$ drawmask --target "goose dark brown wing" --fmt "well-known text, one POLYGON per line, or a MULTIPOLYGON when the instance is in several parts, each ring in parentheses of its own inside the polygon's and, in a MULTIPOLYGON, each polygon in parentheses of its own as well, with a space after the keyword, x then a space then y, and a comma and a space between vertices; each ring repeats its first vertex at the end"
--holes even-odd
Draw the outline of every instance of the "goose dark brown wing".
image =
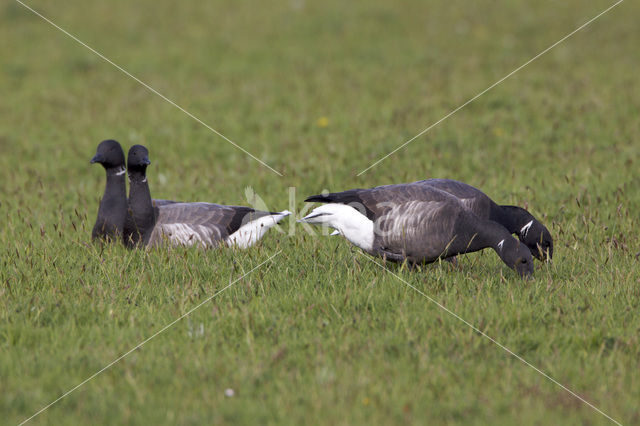
POLYGON ((465 183, 448 179, 428 179, 412 183, 415 185, 426 186, 438 189, 446 192, 458 198, 464 206, 481 218, 485 219, 489 218, 491 213, 494 202, 488 196, 478 189, 465 183))
POLYGON ((346 191, 308 197, 305 201, 310 202, 338 203, 348 205, 356 209, 373 221, 382 216, 388 211, 396 205, 412 201, 444 201, 453 197, 451 195, 438 189, 427 186, 408 184, 396 184, 380 186, 369 189, 354 189, 346 191))

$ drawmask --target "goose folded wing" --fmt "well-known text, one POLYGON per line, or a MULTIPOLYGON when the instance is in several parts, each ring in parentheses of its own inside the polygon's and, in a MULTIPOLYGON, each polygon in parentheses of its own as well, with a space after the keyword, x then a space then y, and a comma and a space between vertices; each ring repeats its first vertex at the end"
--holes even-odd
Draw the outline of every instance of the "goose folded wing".
POLYGON ((492 201, 488 196, 478 189, 465 183, 448 179, 429 179, 415 182, 412 185, 417 185, 430 187, 444 191, 454 196, 468 209, 472 211, 482 218, 488 218, 491 210, 492 201))
POLYGON ((453 200, 453 202, 460 202, 456 198, 446 192, 426 185, 402 184, 380 186, 369 189, 356 189, 335 193, 331 193, 324 195, 318 195, 307 198, 305 201, 312 202, 339 203, 351 206, 365 215, 371 220, 375 220, 384 215, 397 206, 412 201, 442 201, 453 200))

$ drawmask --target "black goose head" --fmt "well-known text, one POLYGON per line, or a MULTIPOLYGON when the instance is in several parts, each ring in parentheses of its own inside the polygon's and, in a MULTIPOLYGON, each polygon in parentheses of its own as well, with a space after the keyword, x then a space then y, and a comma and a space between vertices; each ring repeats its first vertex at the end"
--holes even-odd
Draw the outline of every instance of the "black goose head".
POLYGON ((533 219, 524 225, 518 232, 518 237, 530 250, 533 256, 540 260, 548 261, 552 259, 553 255, 553 240, 550 233, 546 227, 537 220, 533 219))
POLYGON ((141 145, 134 145, 129 149, 127 163, 127 168, 130 174, 135 173, 145 175, 147 166, 150 164, 149 155, 147 148, 141 145))
POLYGON ((504 239, 497 244, 498 251, 501 257, 506 264, 511 267, 522 277, 528 277, 533 275, 534 270, 533 259, 529 248, 514 238, 510 237, 504 239))
POLYGON ((105 140, 98 145, 96 155, 89 161, 92 163, 99 163, 106 169, 110 169, 124 167, 125 161, 124 153, 120 144, 114 140, 105 140))

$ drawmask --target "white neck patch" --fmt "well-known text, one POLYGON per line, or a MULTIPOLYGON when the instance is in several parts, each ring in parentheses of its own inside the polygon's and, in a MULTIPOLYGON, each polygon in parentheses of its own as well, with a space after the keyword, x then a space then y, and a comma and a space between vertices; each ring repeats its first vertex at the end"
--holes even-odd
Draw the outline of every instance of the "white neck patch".
MULTIPOLYGON (((132 183, 133 181, 132 176, 131 178, 131 174, 129 174, 128 177, 129 182, 132 183)), ((142 183, 146 183, 147 181, 146 175, 143 180, 139 181, 142 183)))
POLYGON ((121 170, 115 173, 115 176, 119 176, 124 174, 126 172, 126 168, 124 167, 122 167, 121 170))
POLYGON ((502 239, 497 245, 498 249, 501 251, 502 251, 505 239, 502 239))
POLYGON ((523 237, 527 237, 526 236, 533 223, 533 220, 532 220, 526 224, 521 228, 520 233, 523 237))

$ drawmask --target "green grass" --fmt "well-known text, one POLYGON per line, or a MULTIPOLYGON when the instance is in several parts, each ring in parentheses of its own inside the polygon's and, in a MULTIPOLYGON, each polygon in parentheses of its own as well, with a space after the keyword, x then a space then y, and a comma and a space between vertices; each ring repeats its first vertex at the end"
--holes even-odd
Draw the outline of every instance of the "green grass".
POLYGON ((279 177, 14 2, 0 4, 0 419, 16 424, 279 251, 278 256, 34 419, 33 424, 211 423, 432 424, 608 424, 608 420, 439 308, 363 256, 342 239, 310 235, 291 220, 283 223, 284 233, 271 231, 258 246, 245 251, 181 249, 130 252, 119 246, 100 248, 90 244, 90 232, 104 184, 103 170, 88 163, 99 141, 113 137, 127 146, 144 143, 151 152, 150 182, 153 196, 246 205, 245 188, 250 185, 271 209, 289 209, 289 187, 297 188, 293 209, 303 209, 302 197, 327 189, 336 190, 437 177, 455 178, 479 186, 500 203, 524 205, 548 225, 557 241, 553 265, 537 265, 535 281, 521 281, 490 251, 463 257, 458 268, 435 264, 416 271, 394 268, 394 272, 624 424, 640 424, 640 273, 639 262, 640 63, 637 1, 624 3, 361 177, 357 173, 610 5, 610 1, 360 2, 286 0, 265 2, 31 1, 30 5, 284 174, 279 177))

